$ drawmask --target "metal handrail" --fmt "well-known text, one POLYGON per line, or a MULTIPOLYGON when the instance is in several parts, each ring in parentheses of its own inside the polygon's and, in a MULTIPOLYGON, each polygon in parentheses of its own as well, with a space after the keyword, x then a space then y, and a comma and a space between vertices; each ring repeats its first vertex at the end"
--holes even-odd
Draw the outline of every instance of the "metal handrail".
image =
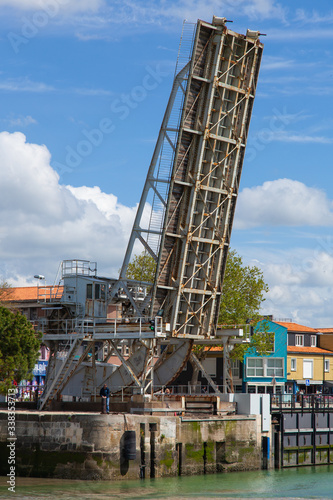
POLYGON ((271 411, 296 411, 294 410, 310 411, 321 410, 319 411, 333 410, 333 395, 327 394, 271 394, 271 411))

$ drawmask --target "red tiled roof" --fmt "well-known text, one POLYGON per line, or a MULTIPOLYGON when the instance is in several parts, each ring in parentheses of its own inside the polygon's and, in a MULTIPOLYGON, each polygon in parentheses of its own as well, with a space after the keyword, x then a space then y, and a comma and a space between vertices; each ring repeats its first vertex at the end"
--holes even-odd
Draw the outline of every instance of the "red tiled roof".
MULTIPOLYGON (((37 301, 38 295, 38 286, 33 286, 31 287, 16 287, 10 288, 7 298, 3 299, 7 302, 37 301)), ((39 287, 39 299, 42 300, 46 297, 48 301, 52 292, 52 299, 56 298, 59 299, 62 295, 63 291, 63 287, 57 287, 47 286, 46 288, 42 287, 39 287)))
POLYGON ((204 350, 210 352, 223 352, 223 348, 222 346, 218 346, 210 347, 206 346, 204 350))
POLYGON ((31 287, 20 287, 12 288, 8 300, 10 301, 37 300, 37 288, 38 287, 35 286, 31 287))
POLYGON ((276 323, 287 328, 288 331, 297 332, 301 332, 318 333, 318 330, 306 326, 291 322, 287 322, 273 321, 276 323))
POLYGON ((318 331, 322 333, 333 333, 333 328, 318 328, 318 331))
POLYGON ((287 346, 287 352, 297 353, 312 354, 328 354, 333 355, 333 352, 328 350, 323 349, 318 347, 295 346, 287 346))

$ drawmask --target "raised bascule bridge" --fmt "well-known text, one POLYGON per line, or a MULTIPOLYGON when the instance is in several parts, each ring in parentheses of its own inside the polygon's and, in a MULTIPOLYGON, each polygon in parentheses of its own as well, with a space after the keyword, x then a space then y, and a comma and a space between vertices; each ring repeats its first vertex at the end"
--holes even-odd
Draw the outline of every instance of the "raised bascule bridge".
MULTIPOLYGON (((248 30, 246 34, 237 34, 226 27, 227 19, 213 16, 212 24, 199 20, 196 25, 184 23, 172 89, 148 172, 119 277, 114 279, 98 276, 96 264, 83 260, 68 260, 61 263, 59 275, 50 291, 50 302, 45 309, 47 316, 43 326, 43 342, 51 349, 45 388, 39 404, 41 409, 47 409, 53 401, 68 395, 81 398, 92 394, 106 382, 112 393, 127 398, 134 394, 146 398, 172 382, 183 369, 189 359, 199 367, 217 395, 220 391, 193 353, 193 344, 224 344, 224 392, 231 392, 229 352, 241 331, 217 330, 217 323, 224 275, 246 144, 263 49, 259 32, 248 30), (155 262, 155 279, 128 279, 128 267, 134 254, 144 254, 142 276, 146 274, 144 267, 148 260, 155 262), (115 354, 119 362, 109 363, 115 354)), ((43 286, 38 292, 43 295, 43 286)))

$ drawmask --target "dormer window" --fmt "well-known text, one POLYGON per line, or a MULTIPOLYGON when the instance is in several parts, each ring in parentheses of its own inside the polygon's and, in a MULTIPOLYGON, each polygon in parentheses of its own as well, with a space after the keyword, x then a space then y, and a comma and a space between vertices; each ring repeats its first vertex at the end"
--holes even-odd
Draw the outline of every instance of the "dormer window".
POLYGON ((315 335, 311 335, 311 347, 317 347, 317 336, 315 335))
POLYGON ((304 346, 304 335, 296 335, 295 338, 295 345, 298 346, 304 346))

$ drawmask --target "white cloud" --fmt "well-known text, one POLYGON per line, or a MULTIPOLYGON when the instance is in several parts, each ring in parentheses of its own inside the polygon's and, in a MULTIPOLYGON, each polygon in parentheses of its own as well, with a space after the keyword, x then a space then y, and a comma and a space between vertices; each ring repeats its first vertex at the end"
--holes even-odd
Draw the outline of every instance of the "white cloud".
POLYGON ((127 207, 119 203, 114 195, 101 192, 98 187, 84 187, 76 188, 59 184, 59 176, 50 165, 51 156, 46 146, 27 143, 24 134, 17 132, 13 133, 1 132, 0 137, 1 175, 0 196, 1 219, 0 224, 0 274, 8 280, 19 280, 23 282, 35 274, 41 273, 47 277, 48 282, 53 283, 59 262, 64 259, 84 259, 97 261, 104 274, 116 277, 124 254, 133 220, 136 212, 136 207, 127 207))
POLYGON ((28 126, 32 124, 37 124, 37 121, 29 115, 25 116, 20 116, 16 118, 11 118, 7 120, 6 120, 10 127, 24 127, 28 126))
POLYGON ((333 210, 332 201, 327 198, 325 192, 316 188, 309 187, 300 182, 289 179, 279 179, 274 181, 267 181, 263 185, 250 188, 244 188, 238 197, 235 227, 239 229, 245 229, 260 226, 333 226, 333 210))
POLYGON ((299 41, 306 40, 310 40, 314 39, 317 40, 320 34, 320 39, 331 39, 333 36, 333 29, 327 28, 322 28, 310 29, 306 28, 302 29, 298 29, 293 27, 292 29, 274 29, 270 30, 269 35, 270 41, 278 41, 295 40, 299 41))
POLYGON ((17 92, 50 92, 55 90, 53 86, 48 85, 42 82, 35 82, 26 77, 22 77, 20 78, 14 78, 0 81, 0 90, 4 91, 17 92))
POLYGON ((0 0, 0 7, 10 7, 14 9, 29 11, 43 10, 55 14, 59 11, 77 12, 80 11, 96 11, 105 4, 104 0, 0 0))
POLYGON ((308 12, 303 9, 297 9, 296 12, 295 19, 296 21, 300 21, 304 24, 310 24, 312 25, 316 23, 323 23, 327 24, 333 22, 333 10, 329 11, 324 15, 319 14, 318 12, 314 10, 308 11, 308 12))
MULTIPOLYGON (((221 13, 221 0, 147 0, 146 2, 130 0, 0 0, 0 15, 9 17, 8 12, 14 14, 14 22, 23 35, 31 24, 36 35, 43 33, 46 27, 50 30, 62 30, 66 24, 72 35, 75 25, 75 36, 82 41, 91 40, 116 40, 126 35, 127 31, 124 26, 130 29, 132 34, 136 32, 151 30, 179 30, 180 23, 185 19, 190 22, 196 23, 197 19, 203 19, 210 23, 214 14, 220 14, 230 19, 247 18, 254 22, 261 20, 276 19, 285 22, 285 9, 275 0, 224 0, 221 13)), ((12 31, 9 38, 14 49, 17 53, 25 42, 16 38, 17 31, 12 31)))
POLYGON ((133 224, 133 208, 118 204, 118 200, 116 196, 112 194, 107 194, 102 192, 99 187, 96 186, 92 188, 84 186, 80 187, 73 187, 69 185, 65 187, 74 195, 76 199, 85 202, 94 204, 101 213, 110 220, 118 216, 118 212, 121 206, 122 227, 128 234, 133 224))
MULTIPOLYGON (((57 93, 63 92, 79 94, 79 95, 108 97, 113 95, 112 91, 99 88, 88 88, 78 87, 61 89, 45 83, 44 82, 32 81, 27 77, 21 77, 19 78, 10 78, 0 81, 0 90, 10 92, 29 92, 36 93, 59 92, 57 93)), ((18 125, 22 125, 19 122, 18 125)))
POLYGON ((321 251, 317 245, 315 249, 293 248, 281 253, 267 252, 264 256, 262 253, 260 266, 263 272, 265 280, 269 286, 269 291, 263 304, 263 314, 273 314, 275 318, 287 318, 305 325, 315 327, 333 326, 333 320, 331 304, 333 268, 333 245, 330 252, 321 251))
MULTIPOLYGON (((61 11, 73 13, 89 11, 94 12, 103 11, 110 14, 108 21, 113 23, 132 22, 143 24, 152 24, 163 19, 193 19, 202 18, 210 21, 207 16, 221 11, 221 0, 181 0, 165 2, 164 0, 148 0, 144 3, 131 0, 113 0, 112 2, 104 0, 0 0, 0 7, 10 7, 14 9, 29 11, 43 10, 53 12, 61 11)), ((248 16, 252 19, 285 18, 285 10, 276 0, 225 0, 223 7, 223 14, 235 14, 248 16)))
POLYGON ((315 136, 306 134, 292 133, 289 131, 277 131, 271 137, 272 141, 282 142, 301 143, 305 143, 328 144, 333 144, 333 138, 329 137, 321 136, 315 136))
MULTIPOLYGON (((221 15, 226 16, 233 16, 237 15, 237 17, 244 16, 257 20, 259 18, 263 19, 274 18, 284 19, 285 15, 284 10, 279 3, 274 0, 226 0, 223 4, 223 11, 221 15)), ((161 13, 167 17, 175 17, 181 19, 195 20, 199 18, 211 21, 207 16, 221 12, 221 4, 220 0, 183 0, 176 2, 169 2, 167 3, 161 2, 160 9, 161 13)), ((147 5, 149 9, 149 3, 147 5)))
MULTIPOLYGON (((228 0, 223 3, 223 11, 222 15, 230 14, 240 16, 247 16, 253 19, 258 19, 277 18, 284 19, 284 10, 279 3, 274 0, 228 0)), ((207 13, 211 14, 221 12, 221 4, 220 0, 180 0, 182 1, 165 4, 169 7, 163 11, 178 17, 190 19, 201 18, 210 21, 207 17, 207 13)))
POLYGON ((85 34, 78 32, 77 31, 76 36, 80 41, 88 42, 92 40, 97 40, 112 41, 112 37, 109 33, 109 35, 105 34, 85 34))
POLYGON ((244 13, 251 18, 255 19, 259 16, 264 19, 273 18, 279 18, 284 20, 285 16, 285 10, 280 4, 273 0, 253 0, 250 2, 246 2, 246 5, 244 5, 244 13))
MULTIPOLYGON (((324 238, 312 234, 310 241, 304 241, 309 246, 293 246, 292 241, 286 243, 279 233, 270 231, 274 239, 269 246, 263 246, 258 241, 250 242, 237 250, 243 258, 245 264, 258 267, 262 270, 265 282, 269 285, 269 291, 265 296, 265 300, 262 305, 261 314, 272 314, 275 319, 287 319, 305 325, 313 327, 333 326, 333 317, 331 303, 331 299, 333 292, 332 280, 333 276, 333 237, 329 236, 324 238), (276 234, 280 235, 280 240, 276 234)), ((303 233, 307 239, 309 233, 303 233)))
MULTIPOLYGON (((110 25, 121 27, 130 24, 132 31, 141 26, 149 26, 154 29, 167 29, 174 28, 176 23, 181 22, 185 19, 191 23, 201 19, 211 22, 213 14, 221 13, 221 0, 171 0, 167 2, 163 0, 148 0, 144 3, 133 0, 116 0, 106 3, 104 8, 100 9, 96 16, 85 16, 80 18, 79 26, 87 28, 97 28, 99 31, 93 34, 86 35, 81 29, 77 36, 83 40, 88 36, 100 38, 104 35, 99 30, 103 27, 109 29, 110 25)), ((244 16, 254 20, 276 18, 284 20, 286 11, 274 0, 226 0, 223 4, 223 11, 221 15, 231 18, 244 16)), ((123 30, 118 35, 124 34, 123 30)))
POLYGON ((284 287, 288 288, 298 287, 302 288, 304 295, 307 295, 309 289, 319 288, 324 288, 332 285, 333 267, 333 251, 329 252, 323 251, 320 247, 319 241, 316 241, 313 248, 304 248, 294 247, 278 254, 267 251, 263 261, 259 265, 265 269, 265 278, 276 287, 284 287))
POLYGON ((261 71, 266 70, 278 70, 285 69, 294 68, 295 64, 295 61, 291 59, 285 59, 281 57, 273 56, 266 56, 263 61, 261 65, 261 71))

